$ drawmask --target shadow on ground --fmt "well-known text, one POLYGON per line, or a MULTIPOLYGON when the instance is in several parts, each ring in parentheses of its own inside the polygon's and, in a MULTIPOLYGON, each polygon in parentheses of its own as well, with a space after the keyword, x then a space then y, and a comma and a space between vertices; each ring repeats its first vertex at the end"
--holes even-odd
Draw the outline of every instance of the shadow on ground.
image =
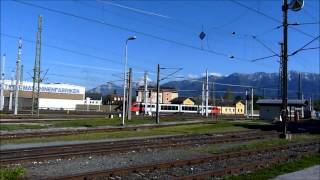
MULTIPOLYGON (((306 121, 294 122, 289 122, 288 125, 288 131, 290 131, 292 133, 303 133, 320 134, 320 121, 318 120, 304 120, 306 121)), ((284 127, 283 123, 279 122, 277 123, 269 124, 263 125, 265 124, 242 124, 244 123, 235 124, 235 126, 239 126, 250 129, 253 129, 265 131, 275 131, 282 132, 284 128, 284 127)))

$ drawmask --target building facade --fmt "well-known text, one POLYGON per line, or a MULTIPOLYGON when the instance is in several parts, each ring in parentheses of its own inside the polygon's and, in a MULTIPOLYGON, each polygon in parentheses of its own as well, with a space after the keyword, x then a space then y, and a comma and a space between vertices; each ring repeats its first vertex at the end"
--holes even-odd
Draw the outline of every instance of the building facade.
MULTIPOLYGON (((173 99, 178 97, 178 92, 173 88, 160 88, 159 99, 159 103, 164 104, 170 104, 173 99)), ((155 87, 148 87, 147 96, 147 103, 151 103, 152 104, 156 103, 157 97, 157 92, 155 87)), ((144 93, 145 95, 144 87, 139 87, 136 92, 136 102, 140 103, 144 103, 145 101, 144 93)))
POLYGON ((178 97, 176 98, 175 98, 172 100, 171 101, 172 104, 176 104, 189 105, 195 105, 195 101, 191 98, 187 97, 178 97))
MULTIPOLYGON (((77 104, 83 104, 85 99, 85 87, 67 84, 55 83, 46 84, 41 82, 40 86, 39 103, 39 109, 65 110, 75 110, 77 104)), ((18 102, 18 109, 31 109, 32 105, 32 92, 33 82, 22 81, 18 87, 19 91, 18 102)), ((3 100, 4 98, 4 110, 10 110, 14 108, 15 90, 16 90, 15 80, 11 81, 12 80, 4 80, 4 95, 3 100)))
MULTIPOLYGON (((280 120, 281 110, 282 104, 282 100, 274 99, 261 99, 257 101, 257 103, 260 107, 260 113, 259 111, 260 119, 265 120, 280 120)), ((289 119, 300 118, 304 118, 304 108, 307 104, 308 103, 304 100, 288 100, 288 105, 287 107, 289 119)))

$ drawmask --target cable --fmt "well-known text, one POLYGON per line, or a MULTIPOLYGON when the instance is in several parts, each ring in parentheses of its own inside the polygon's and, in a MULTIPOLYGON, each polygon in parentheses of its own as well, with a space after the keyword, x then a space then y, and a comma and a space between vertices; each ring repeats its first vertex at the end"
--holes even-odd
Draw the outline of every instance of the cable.
POLYGON ((251 60, 251 62, 255 62, 259 60, 267 59, 272 57, 279 56, 277 55, 271 55, 269 56, 258 58, 251 60))
MULTIPOLYGON (((90 4, 81 2, 76 0, 72 0, 76 3, 79 4, 81 4, 86 7, 90 7, 92 8, 101 10, 101 11, 109 13, 117 16, 124 17, 126 19, 128 19, 129 18, 144 24, 149 24, 155 26, 156 26, 163 29, 167 29, 171 31, 175 31, 177 30, 175 29, 170 27, 164 26, 147 21, 137 18, 133 16, 126 15, 119 13, 114 12, 106 9, 104 8, 99 8, 95 7, 90 4)), ((197 34, 194 30, 190 30, 191 31, 193 35, 197 35, 197 34)), ((189 29, 184 28, 183 33, 184 31, 189 29)), ((177 31, 177 32, 181 33, 183 31, 177 31)), ((192 27, 194 27, 193 25, 192 27)))
MULTIPOLYGON (((259 11, 255 9, 245 5, 237 1, 233 0, 228 0, 238 5, 250 10, 259 14, 269 19, 279 23, 281 24, 283 23, 279 20, 259 11)), ((296 31, 309 37, 314 38, 314 36, 304 32, 294 27, 288 26, 290 27, 296 31)))
POLYGON ((59 14, 72 17, 79 19, 85 20, 86 21, 100 24, 114 28, 120 29, 120 30, 132 32, 138 34, 156 39, 167 42, 182 46, 197 50, 203 51, 214 54, 220 56, 229 57, 227 54, 215 51, 209 50, 205 50, 195 46, 187 44, 182 43, 178 41, 168 39, 151 34, 140 31, 134 30, 129 28, 116 25, 112 24, 99 20, 91 18, 85 17, 70 13, 54 9, 45 7, 38 5, 26 2, 19 1, 15 0, 12 0, 18 3, 30 6, 35 7, 42 9, 59 14))
MULTIPOLYGON (((127 6, 117 3, 109 1, 107 1, 97 0, 97 2, 105 3, 113 6, 121 8, 132 11, 136 13, 142 14, 145 15, 153 16, 161 18, 172 21, 175 21, 186 26, 193 28, 195 28, 195 24, 187 22, 171 17, 170 16, 157 13, 150 11, 140 9, 128 6, 127 6)), ((196 25, 199 26, 200 28, 200 25, 196 25)))
POLYGON ((300 51, 301 51, 307 46, 319 38, 320 36, 319 36, 317 37, 316 37, 312 40, 297 50, 290 54, 290 56, 292 56, 296 54, 300 51))
POLYGON ((275 55, 279 57, 279 55, 270 48, 257 38, 255 37, 257 36, 252 36, 253 40, 254 39, 267 49, 275 55))
POLYGON ((177 73, 183 69, 184 68, 180 68, 177 70, 172 73, 171 73, 165 77, 159 80, 161 81, 167 79, 171 76, 177 73))
MULTIPOLYGON (((89 57, 101 60, 107 61, 118 64, 123 65, 124 63, 114 60, 102 57, 101 57, 86 53, 73 50, 68 49, 63 47, 60 47, 58 46, 45 43, 42 43, 42 45, 48 47, 56 49, 67 52, 78 55, 89 57)), ((0 35, 3 36, 15 39, 19 39, 21 37, 17 36, 8 34, 0 32, 0 35)), ((32 40, 30 40, 23 38, 24 41, 27 42, 35 44, 36 42, 32 40)), ((137 66, 135 66, 131 65, 131 66, 141 70, 145 70, 145 68, 137 66)), ((154 73, 156 72, 154 71, 149 71, 154 73)))

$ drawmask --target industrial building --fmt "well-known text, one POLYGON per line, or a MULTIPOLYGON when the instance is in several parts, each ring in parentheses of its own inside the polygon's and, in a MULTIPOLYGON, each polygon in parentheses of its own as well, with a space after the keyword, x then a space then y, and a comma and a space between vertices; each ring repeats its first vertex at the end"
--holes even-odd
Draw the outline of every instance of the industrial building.
MULTIPOLYGON (((50 83, 48 84, 44 83, 40 83, 39 106, 40 109, 63 110, 75 110, 77 105, 86 103, 85 98, 85 87, 81 86, 67 84, 55 83, 50 83)), ((26 110, 31 109, 32 103, 32 96, 33 82, 22 81, 18 87, 19 91, 18 102, 18 110, 26 110)), ((10 110, 14 109, 14 94, 16 87, 15 80, 4 80, 4 96, 0 98, 4 99, 4 105, 3 110, 10 110)))
MULTIPOLYGON (((260 107, 260 119, 265 120, 280 120, 282 101, 283 100, 275 99, 261 99, 257 101, 257 103, 260 107)), ((288 100, 288 106, 287 106, 289 118, 291 118, 297 116, 296 118, 304 118, 304 108, 307 104, 307 101, 303 100, 288 100)))

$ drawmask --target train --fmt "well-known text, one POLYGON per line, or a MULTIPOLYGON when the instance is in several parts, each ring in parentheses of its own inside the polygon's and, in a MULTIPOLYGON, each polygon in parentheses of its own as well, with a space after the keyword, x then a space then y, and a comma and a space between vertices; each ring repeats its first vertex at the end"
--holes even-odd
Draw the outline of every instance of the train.
MULTIPOLYGON (((159 104, 159 112, 170 113, 196 113, 200 114, 201 113, 205 113, 205 107, 203 107, 200 105, 193 105, 173 104, 159 104)), ((145 110, 145 103, 134 103, 131 107, 131 111, 134 112, 144 112, 145 110)), ((213 114, 219 114, 220 112, 220 108, 215 106, 208 106, 208 113, 213 114)), ((147 112, 152 113, 156 112, 156 104, 147 104, 147 112)))

